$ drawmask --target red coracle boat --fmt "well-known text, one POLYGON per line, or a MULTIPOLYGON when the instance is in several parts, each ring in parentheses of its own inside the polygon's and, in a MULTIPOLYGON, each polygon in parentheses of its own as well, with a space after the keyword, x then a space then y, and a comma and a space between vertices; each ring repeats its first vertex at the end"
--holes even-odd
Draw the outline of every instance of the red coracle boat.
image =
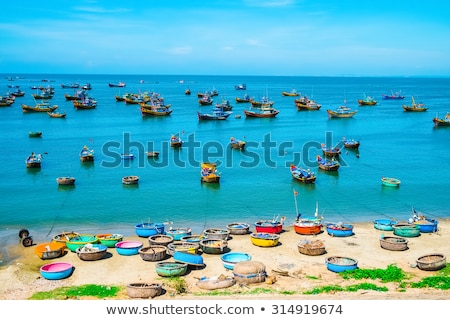
POLYGON ((255 225, 256 231, 257 233, 261 232, 266 233, 274 233, 276 234, 281 233, 282 230, 285 217, 282 217, 278 222, 277 219, 271 220, 261 220, 256 222, 255 225))

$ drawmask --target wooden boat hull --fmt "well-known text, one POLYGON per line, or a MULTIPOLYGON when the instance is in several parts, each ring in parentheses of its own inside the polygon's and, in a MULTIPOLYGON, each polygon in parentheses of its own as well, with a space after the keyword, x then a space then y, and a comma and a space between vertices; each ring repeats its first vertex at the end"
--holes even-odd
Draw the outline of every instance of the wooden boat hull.
POLYGON ((272 118, 276 117, 279 113, 279 110, 273 110, 273 112, 257 112, 248 110, 244 110, 244 113, 246 117, 255 118, 272 118))
POLYGON ((59 186, 60 185, 74 185, 76 179, 73 177, 58 177, 56 180, 59 186))
POLYGON ((277 234, 261 232, 257 232, 259 233, 252 233, 250 237, 251 239, 251 243, 256 246, 261 247, 274 247, 278 245, 280 236, 277 234))
POLYGON ((143 247, 143 243, 139 241, 122 241, 115 244, 116 252, 121 255, 127 256, 136 255, 138 254, 140 249, 143 247))
POLYGON ((326 227, 327 232, 330 236, 337 237, 345 237, 352 236, 353 234, 353 225, 347 224, 328 224, 326 227))
POLYGON ((149 245, 151 246, 147 247, 140 248, 138 252, 141 258, 145 261, 159 261, 164 260, 167 256, 167 247, 162 245, 149 245))
POLYGON ((420 234, 420 228, 418 225, 410 224, 395 224, 397 225, 393 225, 393 233, 398 236, 403 237, 418 237, 420 234))
POLYGON ((397 224, 398 222, 398 221, 387 219, 376 219, 372 222, 374 223, 374 228, 378 230, 387 231, 393 231, 393 225, 397 224))
POLYGON ((249 254, 240 252, 229 252, 231 253, 226 253, 221 256, 221 259, 224 267, 229 270, 233 270, 236 263, 244 261, 249 261, 253 258, 249 254))
POLYGON ((156 265, 156 272, 159 276, 166 277, 173 277, 180 276, 184 275, 187 271, 188 267, 188 263, 174 262, 158 262, 156 265))
POLYGON ((139 177, 137 176, 127 176, 122 178, 122 183, 126 185, 133 185, 138 184, 139 180, 139 177))
POLYGON ((35 247, 35 252, 38 257, 43 260, 58 258, 62 256, 64 254, 66 247, 65 243, 49 242, 47 243, 40 244, 35 247))
POLYGON ((127 285, 127 293, 128 297, 135 299, 138 298, 144 299, 153 298, 162 294, 162 286, 161 284, 151 283, 152 284, 146 283, 131 283, 127 285))
POLYGON ((54 263, 46 264, 40 268, 40 272, 42 276, 43 277, 48 280, 57 280, 64 279, 68 277, 72 274, 73 270, 74 269, 72 264, 63 262, 56 262, 54 263))
POLYGON ((71 238, 75 237, 79 235, 79 233, 72 231, 68 232, 63 232, 56 235, 52 238, 52 242, 64 243, 65 244, 71 238))
POLYGON ((358 112, 356 111, 345 113, 341 113, 330 110, 327 110, 328 116, 331 118, 351 118, 358 112))
POLYGON ((306 235, 315 235, 321 233, 322 229, 322 225, 321 223, 307 222, 297 222, 299 223, 294 223, 294 230, 297 234, 306 235))
POLYGON ((340 257, 334 256, 332 257, 328 257, 325 262, 328 270, 332 271, 337 273, 346 271, 351 270, 357 269, 357 260, 351 258, 345 257, 340 257))
POLYGON ((431 254, 427 255, 424 255, 420 257, 416 260, 417 266, 419 269, 427 271, 436 271, 441 269, 445 267, 446 265, 446 259, 445 255, 441 254, 431 254))
POLYGON ((148 237, 149 243, 151 245, 159 245, 166 246, 171 243, 173 242, 173 237, 172 237, 168 235, 158 234, 159 235, 155 235, 148 237))
POLYGON ((380 240, 380 244, 381 248, 392 251, 403 251, 408 249, 408 240, 405 239, 400 237, 382 237, 380 240))

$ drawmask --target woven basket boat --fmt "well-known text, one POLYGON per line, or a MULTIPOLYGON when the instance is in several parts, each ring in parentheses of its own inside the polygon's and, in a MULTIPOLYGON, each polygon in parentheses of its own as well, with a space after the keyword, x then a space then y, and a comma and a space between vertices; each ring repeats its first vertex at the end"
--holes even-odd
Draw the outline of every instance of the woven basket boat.
POLYGON ((88 261, 92 261, 99 260, 105 257, 106 256, 108 247, 104 245, 100 244, 86 244, 86 245, 79 247, 76 249, 76 253, 80 260, 88 261))
POLYGON ((382 237, 384 238, 380 238, 380 246, 384 249, 392 251, 403 251, 407 249, 408 247, 408 240, 405 239, 400 237, 382 237))
POLYGON ((224 240, 228 240, 228 239, 230 232, 226 229, 225 229, 214 228, 204 229, 203 233, 207 239, 213 239, 224 240))
POLYGON ((151 283, 153 284, 145 283, 132 283, 127 285, 127 295, 131 298, 153 298, 162 294, 162 286, 161 284, 157 284, 151 283))
POLYGON ((187 242, 174 242, 167 245, 168 250, 168 254, 169 254, 173 256, 175 252, 179 251, 197 254, 200 248, 199 243, 187 242))
POLYGON ((299 253, 306 254, 304 255, 317 256, 326 253, 325 245, 324 245, 322 241, 318 240, 308 241, 310 240, 302 240, 297 245, 299 253))
POLYGON ((160 261, 166 258, 167 256, 167 247, 162 245, 152 245, 148 247, 144 247, 138 250, 139 254, 144 261, 160 261))
POLYGON ((227 225, 227 229, 231 235, 244 235, 249 233, 249 230, 250 226, 248 223, 244 223, 234 222, 236 223, 231 223, 227 225))
POLYGON ((173 237, 166 235, 165 235, 160 234, 151 236, 148 238, 150 246, 151 245, 157 245, 166 246, 171 243, 173 242, 173 237))
POLYGON ((446 265, 446 259, 445 255, 437 253, 436 254, 432 254, 424 255, 420 257, 416 260, 417 266, 419 269, 427 271, 436 271, 441 269, 445 267, 446 265))
POLYGON ((200 241, 200 249, 201 249, 203 253, 210 254, 222 254, 227 252, 228 250, 228 242, 224 240, 214 239, 208 239, 208 238, 200 241))

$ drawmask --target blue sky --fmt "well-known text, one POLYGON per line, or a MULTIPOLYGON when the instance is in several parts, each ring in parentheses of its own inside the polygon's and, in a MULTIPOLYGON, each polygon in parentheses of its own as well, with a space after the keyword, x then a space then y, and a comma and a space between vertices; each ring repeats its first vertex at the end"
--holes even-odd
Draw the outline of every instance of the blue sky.
POLYGON ((85 0, 70 1, 62 0, 48 0, 40 1, 21 0, 16 1, 3 1, 0 16, 0 73, 146 74, 239 75, 322 76, 450 76, 450 7, 447 0, 412 0, 408 1, 392 0, 363 1, 343 0, 220 0, 214 1, 200 0, 107 0, 103 1, 85 0))

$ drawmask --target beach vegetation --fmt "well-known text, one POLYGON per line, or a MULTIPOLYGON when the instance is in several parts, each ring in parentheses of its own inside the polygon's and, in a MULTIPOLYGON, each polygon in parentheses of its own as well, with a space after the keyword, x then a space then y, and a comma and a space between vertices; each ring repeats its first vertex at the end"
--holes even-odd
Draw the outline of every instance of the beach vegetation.
POLYGON ((388 291, 388 288, 384 287, 380 287, 370 283, 362 283, 353 285, 343 287, 336 285, 332 285, 320 287, 317 287, 311 290, 303 292, 303 294, 309 295, 313 295, 322 293, 326 293, 347 292, 355 292, 359 290, 371 290, 375 291, 384 292, 388 291))
POLYGON ((449 290, 450 288, 450 277, 448 276, 429 276, 431 277, 426 277, 421 280, 417 282, 408 283, 411 288, 433 288, 443 290, 449 290))
POLYGON ((79 299, 79 297, 94 297, 99 299, 115 297, 119 291, 121 291, 123 288, 119 286, 110 286, 91 284, 79 286, 63 287, 57 288, 53 290, 44 292, 37 292, 32 295, 28 300, 60 300, 75 299, 79 299))
POLYGON ((187 288, 188 286, 185 279, 181 277, 177 276, 171 276, 173 277, 168 277, 163 280, 164 283, 169 287, 175 290, 176 293, 179 294, 187 293, 188 292, 187 288))
POLYGON ((367 279, 373 279, 371 280, 379 279, 383 282, 400 282, 407 278, 407 274, 400 268, 394 265, 390 265, 383 269, 378 268, 374 269, 361 269, 347 270, 341 273, 341 275, 345 280, 352 279, 358 280, 367 279))

